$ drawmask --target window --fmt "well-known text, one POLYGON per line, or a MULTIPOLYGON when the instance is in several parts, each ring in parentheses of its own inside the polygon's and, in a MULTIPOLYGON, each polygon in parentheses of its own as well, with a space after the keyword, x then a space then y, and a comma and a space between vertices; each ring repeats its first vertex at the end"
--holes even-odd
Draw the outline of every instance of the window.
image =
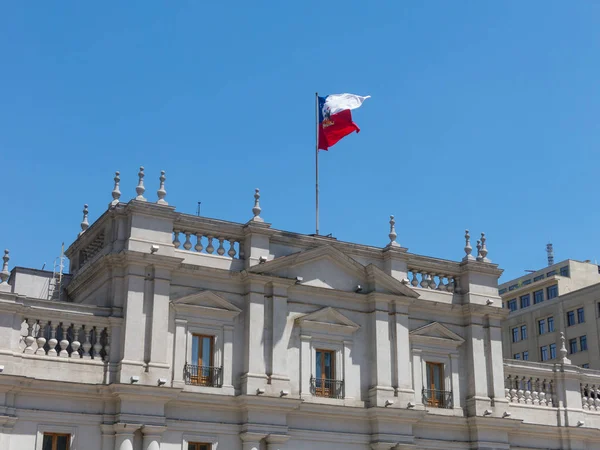
POLYGON ((70 435, 68 434, 48 433, 44 433, 43 438, 42 450, 69 450, 70 446, 70 435))
POLYGON ((585 322, 584 308, 579 308, 578 307, 577 312, 578 323, 581 323, 585 322))
POLYGON ((556 274, 556 270, 553 270, 549 272, 545 275, 548 277, 550 277, 556 274))
POLYGON ((211 450, 212 445, 211 444, 203 443, 194 443, 190 442, 189 444, 188 442, 188 446, 187 450, 211 450))
POLYGON ((542 320, 538 320, 538 334, 541 335, 546 333, 546 320, 544 319, 540 319, 542 320))
POLYGON ((550 359, 555 359, 556 357, 556 344, 550 344, 549 349, 550 347, 550 359))
POLYGON ((548 332, 554 332, 554 321, 553 316, 551 316, 547 318, 548 332))
POLYGON ((584 365, 583 363, 581 367, 587 369, 589 368, 589 363, 585 363, 584 365))
POLYGON ((527 338, 527 329, 526 325, 522 325, 521 328, 521 340, 526 340, 527 338))
POLYGON ((518 342, 519 340, 519 329, 520 328, 516 327, 512 329, 512 342, 518 342))
POLYGON ((185 378, 188 384, 204 386, 221 386, 221 368, 214 368, 214 336, 200 335, 193 335, 192 342, 192 364, 186 365, 185 378))
POLYGON ((531 295, 527 294, 520 297, 520 306, 521 308, 525 308, 530 306, 530 296, 531 295))
POLYGON ((449 407, 450 401, 445 392, 444 379, 444 368, 442 363, 428 362, 426 364, 426 386, 424 394, 425 394, 427 404, 434 407, 443 408, 449 407))
POLYGON ((540 349, 541 362, 542 361, 547 361, 548 359, 548 347, 546 346, 542 346, 540 349))
POLYGON ((509 292, 510 291, 516 290, 519 286, 518 284, 514 284, 514 285, 509 286, 508 290, 509 288, 509 292))
POLYGON ((565 277, 569 277, 569 266, 565 266, 560 268, 560 275, 565 277))
POLYGON ((543 274, 535 277, 534 277, 533 281, 536 282, 541 280, 544 279, 544 275, 543 274))
POLYGON ((529 360, 528 355, 528 351, 524 351, 522 355, 523 357, 522 359, 526 361, 529 360))
POLYGON ((587 337, 586 335, 579 337, 580 351, 586 351, 587 349, 587 337))
POLYGON ((534 300, 534 304, 536 304, 540 303, 544 301, 544 295, 543 290, 538 290, 533 293, 534 300))
POLYGON ((530 279, 526 279, 528 280, 524 280, 522 283, 523 287, 524 286, 528 285, 532 283, 532 280, 530 279))
POLYGON ((513 355, 513 359, 518 360, 522 359, 521 358, 521 354, 519 353, 517 353, 513 355))
POLYGON ((517 310, 517 304, 516 299, 513 299, 508 301, 508 308, 509 308, 511 312, 517 310))
POLYGON ((575 319, 575 313, 574 311, 571 311, 567 312, 567 326, 572 326, 576 324, 575 319))
POLYGON ((577 339, 575 338, 569 340, 569 353, 574 354, 572 353, 577 353, 577 339))
POLYGON ((547 296, 548 300, 552 299, 558 296, 558 289, 557 285, 555 285, 547 287, 547 296))
POLYGON ((335 352, 332 350, 328 350, 316 349, 316 376, 314 380, 313 394, 318 397, 343 398, 342 388, 343 384, 335 379, 335 352))
POLYGON ((502 295, 507 292, 507 288, 504 288, 499 290, 499 295, 502 295))

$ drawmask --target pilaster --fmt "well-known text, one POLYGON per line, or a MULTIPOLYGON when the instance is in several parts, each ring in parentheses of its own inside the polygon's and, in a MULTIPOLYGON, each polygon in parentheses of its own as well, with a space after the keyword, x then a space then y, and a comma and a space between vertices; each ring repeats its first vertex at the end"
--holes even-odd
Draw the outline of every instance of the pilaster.
POLYGON ((153 371, 153 379, 164 378, 169 376, 169 365, 167 359, 167 347, 165 344, 165 338, 168 334, 169 318, 170 282, 170 270, 155 267, 154 271, 152 309, 152 317, 150 359, 149 365, 153 371))
POLYGON ((276 394, 283 390, 289 391, 289 378, 287 366, 288 350, 288 340, 286 334, 287 317, 288 313, 287 292, 284 287, 274 286, 273 290, 272 305, 273 305, 272 312, 273 316, 272 321, 273 326, 272 329, 272 364, 271 385, 276 394))
POLYGON ((394 397, 394 390, 391 385, 391 350, 389 330, 389 313, 387 301, 374 300, 374 310, 370 314, 373 338, 371 342, 371 354, 374 358, 371 376, 371 385, 373 386, 369 391, 369 400, 371 406, 384 406, 386 401, 394 397))
POLYGON ((312 368, 311 359, 311 336, 305 335, 300 335, 300 354, 301 364, 300 370, 301 374, 300 385, 300 393, 303 398, 311 398, 310 385, 310 380, 312 368))
POLYGON ((187 348, 187 320, 179 319, 175 319, 175 343, 174 354, 173 379, 173 387, 179 388, 183 388, 185 384, 184 377, 184 367, 186 363, 187 348))
POLYGON ((247 306, 245 318, 246 345, 245 358, 245 372, 241 379, 242 383, 242 391, 244 394, 255 395, 258 388, 264 390, 266 385, 267 380, 264 356, 264 316, 265 302, 264 285, 258 282, 249 281, 249 291, 247 295, 247 306))
POLYGON ((275 434, 269 434, 266 439, 267 445, 267 450, 287 450, 288 446, 287 445, 289 439, 289 435, 275 434))
POLYGON ((115 430, 114 425, 102 424, 100 425, 102 436, 102 450, 115 450, 115 430))
POLYGON ((395 315, 395 328, 396 350, 397 392, 399 405, 404 407, 410 402, 414 402, 415 392, 416 387, 413 386, 413 375, 409 369, 411 365, 409 329, 409 317, 407 313, 397 311, 395 315))
POLYGON ((141 429, 143 436, 143 450, 160 450, 162 437, 163 432, 167 429, 163 426, 158 426, 144 425, 141 429))
POLYGON ((423 363, 422 358, 422 349, 412 348, 412 379, 414 387, 414 403, 418 406, 423 407, 422 395, 423 385, 423 380, 424 380, 422 367, 423 363))
POLYGON ((115 441, 114 450, 133 450, 133 436, 135 431, 140 428, 139 424, 118 423, 114 425, 115 437, 115 441))
POLYGON ((261 441, 267 436, 261 433, 248 432, 244 432, 240 434, 240 438, 242 441, 242 450, 261 450, 261 441))

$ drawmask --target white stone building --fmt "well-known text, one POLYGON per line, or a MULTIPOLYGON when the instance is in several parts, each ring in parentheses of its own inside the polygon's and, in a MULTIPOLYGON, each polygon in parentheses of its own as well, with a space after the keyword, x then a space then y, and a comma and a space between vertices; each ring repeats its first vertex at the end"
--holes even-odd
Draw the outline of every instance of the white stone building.
POLYGON ((503 323, 503 347, 505 357, 520 360, 554 363, 559 357, 560 333, 565 334, 567 350, 572 363, 585 368, 600 369, 600 333, 598 328, 600 315, 600 270, 597 264, 586 261, 565 260, 500 285, 499 290, 504 306, 509 312, 509 316, 503 323))
POLYGON ((600 373, 571 366, 565 355, 555 365, 502 360, 501 322, 509 312, 501 307, 497 281, 502 271, 487 259, 486 242, 474 258, 467 238, 466 257, 457 262, 413 254, 397 243, 394 222, 382 248, 278 230, 262 219, 257 190, 252 220, 242 224, 179 213, 165 202, 164 175, 156 203, 146 200, 141 180, 134 201, 121 202, 117 175, 112 204, 90 227, 86 211, 80 235, 67 249, 71 269, 56 289, 52 273, 16 268, 9 274, 6 253, 0 287, 0 449, 13 450, 198 450, 579 449, 600 449, 600 405, 594 385, 600 382, 600 373))

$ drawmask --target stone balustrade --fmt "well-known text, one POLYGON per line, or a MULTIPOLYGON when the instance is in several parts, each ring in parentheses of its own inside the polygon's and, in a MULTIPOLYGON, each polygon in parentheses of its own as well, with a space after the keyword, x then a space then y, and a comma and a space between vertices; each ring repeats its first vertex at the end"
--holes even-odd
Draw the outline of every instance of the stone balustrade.
POLYGON ((50 320, 29 316, 23 319, 21 328, 22 332, 22 341, 25 346, 22 353, 41 356, 65 358, 76 358, 108 361, 110 349, 110 330, 107 326, 87 324, 82 322, 63 320, 50 320))
POLYGON ((523 375, 521 376, 508 374, 505 379, 505 397, 509 402, 514 403, 552 407, 555 406, 554 397, 554 383, 553 379, 542 377, 523 375))
POLYGON ((581 369, 582 377, 580 385, 582 405, 582 409, 590 411, 600 411, 600 372, 587 369, 581 369))
POLYGON ((409 283, 414 287, 419 287, 421 288, 447 292, 460 292, 458 284, 459 284, 458 278, 452 275, 436 272, 438 271, 429 271, 411 267, 409 267, 408 270, 409 283))
POLYGON ((176 249, 190 251, 190 252, 227 257, 234 259, 244 259, 243 238, 243 231, 240 225, 207 218, 182 215, 180 219, 174 223, 172 244, 176 249))

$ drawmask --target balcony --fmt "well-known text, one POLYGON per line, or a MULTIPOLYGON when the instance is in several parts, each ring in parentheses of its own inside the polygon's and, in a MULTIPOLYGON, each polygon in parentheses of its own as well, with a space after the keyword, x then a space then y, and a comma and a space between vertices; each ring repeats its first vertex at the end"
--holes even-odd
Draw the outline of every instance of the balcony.
POLYGON ((422 389, 422 398, 423 404, 430 407, 447 409, 452 408, 452 391, 447 391, 431 389, 422 389))
POLYGON ((321 397, 339 399, 344 399, 344 380, 339 380, 311 377, 310 382, 310 387, 312 396, 321 397))
POLYGON ((222 368, 220 367, 201 366, 186 364, 184 368, 184 381, 186 385, 190 385, 212 387, 222 387, 222 368))

